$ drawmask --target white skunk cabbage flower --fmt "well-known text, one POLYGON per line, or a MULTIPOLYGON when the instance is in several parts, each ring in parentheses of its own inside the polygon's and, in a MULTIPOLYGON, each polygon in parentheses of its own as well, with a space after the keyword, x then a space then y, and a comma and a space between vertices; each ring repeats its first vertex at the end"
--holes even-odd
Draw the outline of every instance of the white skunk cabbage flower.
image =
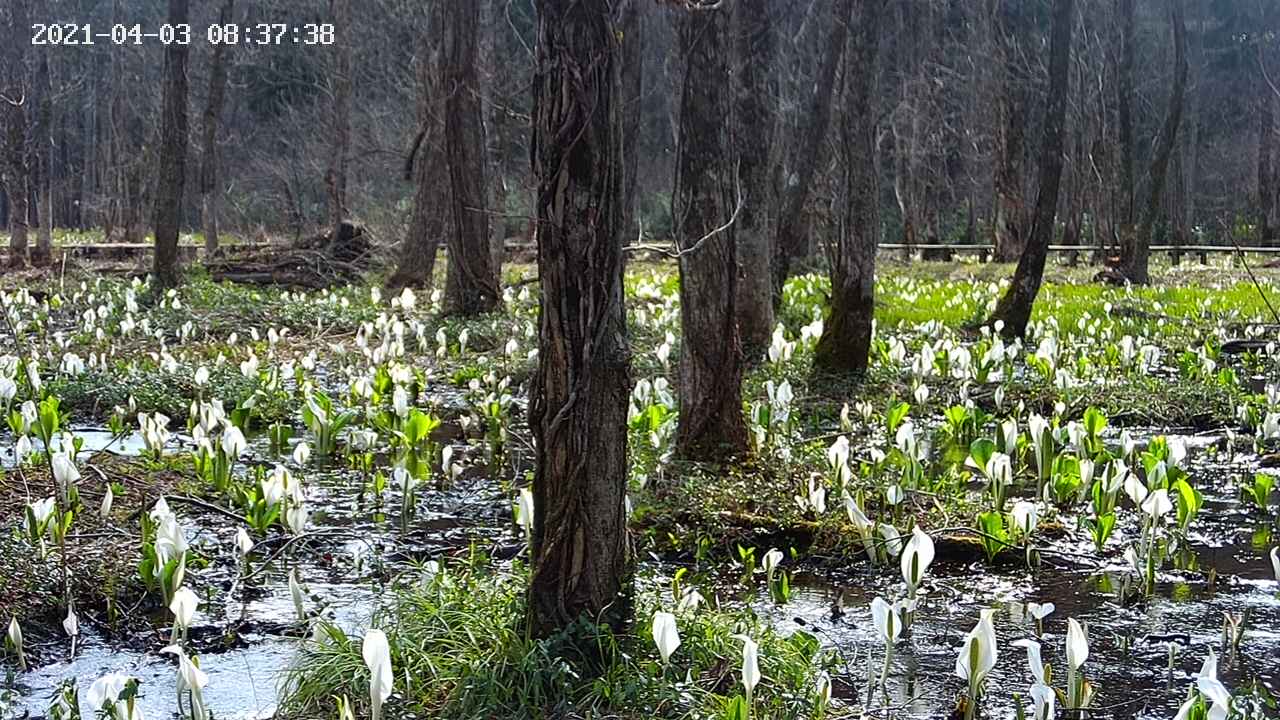
POLYGON ((668 662, 670 657, 681 644, 675 616, 669 612, 661 611, 656 611, 653 616, 652 623, 652 637, 661 656, 664 667, 668 662))
POLYGON ((380 720, 383 703, 390 697, 393 689, 393 675, 390 651, 388 641, 384 632, 378 629, 369 629, 365 634, 362 643, 362 657, 370 673, 370 695, 372 720, 380 720))

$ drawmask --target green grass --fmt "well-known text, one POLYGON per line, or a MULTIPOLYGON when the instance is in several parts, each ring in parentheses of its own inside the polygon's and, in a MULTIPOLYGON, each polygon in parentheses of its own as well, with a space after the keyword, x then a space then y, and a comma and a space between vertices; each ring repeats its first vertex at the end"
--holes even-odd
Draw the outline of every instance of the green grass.
MULTIPOLYGON (((664 669, 652 639, 649 621, 655 609, 674 605, 666 593, 650 590, 637 598, 636 624, 620 634, 584 621, 555 638, 539 641, 528 638, 521 627, 524 607, 523 572, 506 576, 460 567, 428 576, 408 575, 372 624, 386 630, 391 645, 396 691, 387 714, 451 719, 588 717, 645 718, 720 718, 741 689, 741 642, 732 636, 744 633, 758 642, 762 681, 755 691, 753 718, 777 720, 813 717, 815 672, 830 660, 819 652, 817 639, 802 631, 785 638, 764 625, 748 611, 706 608, 677 615, 682 644, 664 669)), ((283 717, 328 717, 334 715, 334 697, 345 695, 360 709, 368 706, 368 674, 360 655, 360 641, 327 624, 303 648, 283 687, 283 717)))

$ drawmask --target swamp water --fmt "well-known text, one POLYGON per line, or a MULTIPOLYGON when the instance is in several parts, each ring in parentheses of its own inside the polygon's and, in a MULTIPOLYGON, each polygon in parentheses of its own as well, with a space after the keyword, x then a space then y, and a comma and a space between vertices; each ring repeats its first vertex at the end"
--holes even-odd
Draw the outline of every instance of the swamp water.
MULTIPOLYGON (((1046 548, 1041 566, 1031 572, 1015 559, 995 566, 936 564, 926 579, 911 636, 898 641, 886 688, 867 697, 867 677, 879 677, 883 652, 866 607, 877 594, 891 598, 899 581, 895 567, 872 572, 860 561, 846 571, 794 569, 794 597, 785 605, 770 603, 759 589, 748 603, 784 633, 804 628, 841 657, 843 667, 836 677, 837 716, 856 716, 865 705, 875 717, 947 718, 964 686, 954 673, 957 650, 983 608, 998 608, 999 660, 988 681, 987 717, 1011 718, 1015 693, 1025 698, 1030 681, 1025 652, 1010 642, 1035 635, 1024 602, 1054 602, 1057 610, 1044 621, 1043 652, 1059 688, 1065 681, 1064 634, 1068 616, 1087 623, 1091 647, 1084 673, 1099 691, 1091 717, 1171 719, 1209 648, 1221 654, 1220 677, 1233 691, 1256 679, 1274 694, 1280 691, 1280 584, 1274 581, 1265 549, 1276 542, 1265 524, 1248 513, 1238 500, 1239 478, 1256 470, 1257 457, 1209 460, 1202 449, 1217 438, 1184 437, 1193 454, 1190 469, 1207 500, 1192 530, 1190 554, 1160 574, 1152 598, 1121 603, 1117 593, 1125 567, 1115 553, 1100 559, 1087 539, 1058 541, 1046 548), (1248 613, 1247 631, 1238 653, 1222 646, 1224 613, 1248 613), (846 613, 833 619, 830 609, 839 593, 846 613), (1208 583, 1207 570, 1216 569, 1216 582, 1208 583), (1178 651, 1169 670, 1170 644, 1178 651)), ((380 508, 353 497, 360 478, 350 470, 321 469, 305 472, 313 529, 303 542, 275 535, 255 548, 249 591, 236 582, 229 549, 234 530, 228 519, 194 506, 177 506, 194 550, 214 560, 208 568, 189 572, 189 581, 206 601, 190 633, 209 681, 204 696, 217 717, 230 720, 273 717, 281 681, 302 639, 281 559, 299 568, 308 592, 307 606, 355 635, 367 627, 387 578, 421 560, 466 555, 473 543, 498 559, 521 551, 505 491, 481 473, 467 473, 448 491, 421 489, 417 515, 407 535, 399 533, 399 491, 391 490, 380 508)), ((82 634, 75 658, 67 660, 65 637, 29 649, 41 666, 18 676, 7 718, 44 718, 63 678, 78 677, 82 701, 90 683, 105 673, 120 672, 142 680, 140 706, 149 719, 174 716, 174 664, 154 651, 163 646, 168 617, 160 613, 151 633, 114 642, 82 618, 82 634)), ((82 430, 86 450, 99 450, 110 440, 82 430)), ((647 560, 652 575, 667 576, 675 566, 647 560)), ((137 453, 141 442, 111 444, 113 453, 137 453)))

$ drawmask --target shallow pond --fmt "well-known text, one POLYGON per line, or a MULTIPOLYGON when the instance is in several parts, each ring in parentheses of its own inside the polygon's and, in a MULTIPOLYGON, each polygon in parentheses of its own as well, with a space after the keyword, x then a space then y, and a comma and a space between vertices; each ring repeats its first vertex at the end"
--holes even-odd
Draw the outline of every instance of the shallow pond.
MULTIPOLYGON (((1054 667, 1055 685, 1064 684, 1063 637, 1068 616, 1088 623, 1092 649, 1084 674, 1098 687, 1097 717, 1171 718, 1209 647, 1221 653, 1223 613, 1249 612, 1248 629, 1239 653, 1223 653, 1221 677, 1233 690, 1255 678, 1275 692, 1280 689, 1280 588, 1273 579, 1265 550, 1273 542, 1236 499, 1239 478, 1255 470, 1256 457, 1206 459, 1204 451, 1217 438, 1186 437, 1195 459, 1191 469, 1207 499, 1192 532, 1190 554, 1161 574, 1152 598, 1121 604, 1116 591, 1125 562, 1114 554, 1098 558, 1088 540, 1059 540, 1046 550, 1042 566, 1032 572, 1014 561, 999 565, 935 566, 926 582, 912 633, 898 643, 885 697, 877 690, 868 699, 866 678, 879 675, 883 650, 870 621, 868 605, 876 595, 893 597, 898 580, 896 568, 872 572, 860 562, 845 571, 795 569, 795 596, 785 606, 750 598, 751 606, 785 632, 804 628, 846 659, 835 693, 851 714, 868 703, 880 715, 907 718, 936 718, 948 715, 963 687, 953 672, 957 650, 983 607, 997 607, 996 628, 1001 640, 998 664, 990 679, 990 717, 1013 717, 1013 694, 1025 696, 1031 680, 1024 651, 1009 643, 1034 634, 1024 602, 1053 602, 1057 609, 1045 622, 1044 655, 1054 667), (833 619, 829 608, 841 594, 845 615, 833 619), (1169 671, 1170 642, 1179 650, 1169 671), (1215 568, 1217 581, 1211 586, 1205 575, 1215 568)), ((300 567, 312 607, 354 634, 369 622, 385 580, 414 562, 464 553, 474 541, 500 559, 521 551, 506 491, 484 471, 468 472, 448 491, 424 490, 408 534, 399 532, 399 491, 391 490, 379 505, 358 494, 359 476, 350 470, 321 464, 305 472, 313 529, 303 542, 274 534, 254 552, 255 569, 268 556, 276 560, 247 583, 251 591, 227 595, 236 573, 227 561, 231 528, 224 517, 192 507, 178 508, 194 547, 222 561, 192 575, 200 596, 207 598, 191 637, 210 680, 205 696, 219 718, 268 718, 276 711, 278 687, 301 638, 283 564, 300 567)), ((174 706, 174 664, 155 653, 163 644, 164 614, 150 635, 113 643, 88 623, 75 659, 66 660, 64 642, 34 649, 33 655, 47 663, 17 678, 17 701, 6 717, 44 717, 61 679, 79 677, 82 695, 92 680, 108 672, 122 672, 142 679, 142 708, 148 717, 169 717, 174 706)), ((140 442, 113 444, 114 452, 138 452, 140 442)), ((83 431, 87 450, 109 441, 83 431)), ((671 568, 650 560, 659 576, 671 568)), ((265 451, 260 441, 253 445, 260 458, 265 451)), ((459 443, 456 452, 476 452, 459 443)))

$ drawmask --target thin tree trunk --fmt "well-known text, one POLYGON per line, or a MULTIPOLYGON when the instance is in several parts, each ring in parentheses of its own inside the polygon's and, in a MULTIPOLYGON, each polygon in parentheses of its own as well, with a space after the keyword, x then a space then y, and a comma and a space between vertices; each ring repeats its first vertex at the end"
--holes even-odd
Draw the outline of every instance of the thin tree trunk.
POLYGON ((1272 225, 1275 202, 1275 153, 1274 148, 1276 99, 1263 78, 1258 77, 1257 103, 1259 111, 1258 136, 1257 176, 1258 189, 1257 202, 1261 241, 1265 244, 1270 242, 1274 233, 1272 225))
POLYGON ((618 170, 623 160, 622 96, 619 48, 607 0, 538 0, 537 72, 534 83, 533 168, 537 181, 538 263, 541 287, 539 365, 533 385, 530 418, 537 446, 531 580, 528 595, 529 627, 535 637, 549 637, 582 617, 621 628, 628 619, 632 562, 625 507, 628 471, 626 419, 630 389, 629 352, 623 296, 624 176, 618 170))
POLYGON ((1008 289, 999 302, 990 320, 991 324, 1002 322, 1001 334, 1007 337, 1021 337, 1025 334, 1034 302, 1040 288, 1049 245, 1053 237, 1064 158, 1064 128, 1069 88, 1069 75, 1075 0, 1053 0, 1050 47, 1048 100, 1040 161, 1040 184, 1030 234, 1008 289))
POLYGON ((47 265, 52 258, 53 200, 52 194, 53 182, 53 100, 48 53, 41 53, 38 75, 36 84, 39 94, 37 129, 35 134, 36 165, 38 169, 38 179, 35 186, 38 203, 39 228, 36 247, 32 254, 32 264, 39 266, 47 265))
POLYGON ((733 144, 738 150, 738 164, 744 203, 735 228, 739 269, 737 303, 738 327, 745 357, 750 361, 761 358, 771 339, 774 323, 772 296, 772 255, 774 198, 772 190, 773 168, 773 144, 776 126, 775 106, 778 87, 772 82, 776 43, 770 7, 773 0, 740 0, 736 6, 737 25, 735 29, 737 76, 735 106, 738 136, 733 144))
MULTIPOLYGON (((226 56, 228 44, 220 43, 213 46, 210 64, 210 77, 207 101, 202 118, 202 154, 199 186, 205 255, 208 259, 214 256, 219 246, 218 206, 220 197, 219 182, 219 157, 217 149, 217 133, 224 102, 227 81, 226 56)), ((218 21, 221 25, 230 24, 234 10, 234 0, 224 0, 219 12, 218 21)))
POLYGON ((996 260, 1008 263, 1019 257, 1026 246, 1029 220, 1027 216, 1024 176, 1024 163, 1029 104, 1029 78, 1025 77, 1023 50, 1027 22, 1024 16, 1029 11, 1018 2, 1005 4, 1003 54, 1004 75, 1000 101, 1001 109, 998 168, 995 180, 996 202, 996 215, 993 227, 996 260))
MULTIPOLYGON (((154 215, 155 248, 153 274, 158 287, 173 287, 179 283, 178 256, 178 244, 186 166, 188 135, 188 116, 187 103, 188 85, 187 74, 188 44, 173 43, 166 47, 164 53, 164 84, 162 105, 163 111, 159 155, 159 173, 157 181, 154 215)), ((168 23, 175 26, 188 23, 188 0, 168 0, 168 23)))
POLYGON ((679 251, 682 329, 680 368, 681 402, 676 442, 677 454, 692 460, 715 460, 747 451, 748 439, 741 399, 743 360, 737 328, 737 265, 734 221, 738 185, 729 136, 731 111, 729 54, 726 45, 730 17, 727 8, 705 6, 680 12, 676 21, 684 72, 672 212, 679 251))
POLYGON ((438 169, 446 162, 443 150, 443 124, 441 113, 443 102, 440 80, 442 18, 440 3, 429 6, 428 26, 423 37, 423 54, 418 68, 419 100, 418 106, 419 134, 406 162, 405 179, 415 184, 414 204, 407 236, 402 240, 398 267, 387 283, 388 288, 397 290, 406 287, 430 287, 433 281, 436 258, 441 237, 445 229, 445 204, 441 200, 448 197, 449 189, 438 169))
POLYGON ((450 312, 465 315, 473 315, 497 309, 500 298, 497 277, 490 252, 486 189, 486 150, 484 122, 478 94, 479 80, 476 65, 478 58, 479 5, 473 2, 447 2, 445 6, 445 42, 442 85, 445 93, 445 144, 451 184, 453 229, 449 239, 448 272, 446 287, 446 304, 450 312))
POLYGON ((341 226, 347 219, 349 210, 347 192, 349 156, 350 152, 353 57, 353 42, 351 38, 351 0, 331 0, 330 12, 335 27, 340 29, 337 34, 336 49, 336 65, 333 78, 332 141, 329 164, 325 177, 328 199, 328 221, 330 228, 330 243, 337 242, 342 235, 341 226))
POLYGON ((880 229, 879 190, 875 159, 876 143, 876 85, 879 68, 880 26, 887 0, 859 0, 860 8, 857 27, 846 55, 845 136, 845 167, 844 208, 839 239, 833 252, 831 275, 831 309, 815 351, 813 365, 815 372, 861 374, 868 366, 874 316, 875 261, 880 229))
POLYGON ((1136 61, 1136 0, 1120 0, 1119 5, 1121 39, 1121 56, 1117 84, 1117 103, 1119 130, 1120 160, 1120 192, 1121 209, 1119 225, 1119 233, 1123 244, 1130 241, 1136 216, 1136 194, 1135 161, 1136 139, 1132 107, 1134 99, 1134 73, 1136 61))
POLYGON ((10 252, 8 265, 13 268, 23 268, 27 266, 29 213, 28 202, 29 194, 28 190, 30 170, 27 147, 27 122, 25 97, 27 93, 27 72, 25 48, 29 46, 28 0, 14 0, 10 12, 9 41, 5 57, 5 67, 0 79, 0 87, 7 101, 2 102, 7 133, 4 163, 0 170, 4 173, 3 178, 9 203, 10 252))
POLYGON ((1161 198, 1164 191, 1171 156, 1176 146, 1183 113, 1188 67, 1186 55, 1186 33, 1183 0, 1168 0, 1175 47, 1175 75, 1164 123, 1153 156, 1150 171, 1150 182, 1146 206, 1131 254, 1125 265, 1124 274, 1129 281, 1138 284, 1149 284, 1149 251, 1154 227, 1160 212, 1161 198))
POLYGON ((792 171, 778 224, 777 235, 774 245, 773 280, 773 306, 776 311, 781 305, 783 285, 790 276, 793 259, 800 256, 810 229, 804 211, 809 199, 825 145, 830 124, 838 72, 845 52, 855 0, 834 0, 832 7, 832 23, 819 76, 807 115, 807 124, 792 171))
POLYGON ((501 128, 502 115, 496 100, 498 90, 499 62, 496 25, 499 11, 496 0, 479 0, 481 7, 481 26, 479 36, 479 59, 482 75, 481 85, 483 89, 481 104, 485 127, 485 140, 487 195, 488 199, 487 206, 490 210, 490 244, 491 260, 494 271, 500 273, 505 254, 506 222, 505 210, 508 193, 503 157, 503 146, 501 128))
POLYGON ((625 222, 624 231, 628 240, 633 241, 639 239, 641 232, 638 222, 637 211, 639 195, 638 170, 644 99, 645 54, 649 3, 645 0, 623 0, 619 25, 622 39, 622 74, 624 147, 623 156, 624 186, 623 197, 625 222))

